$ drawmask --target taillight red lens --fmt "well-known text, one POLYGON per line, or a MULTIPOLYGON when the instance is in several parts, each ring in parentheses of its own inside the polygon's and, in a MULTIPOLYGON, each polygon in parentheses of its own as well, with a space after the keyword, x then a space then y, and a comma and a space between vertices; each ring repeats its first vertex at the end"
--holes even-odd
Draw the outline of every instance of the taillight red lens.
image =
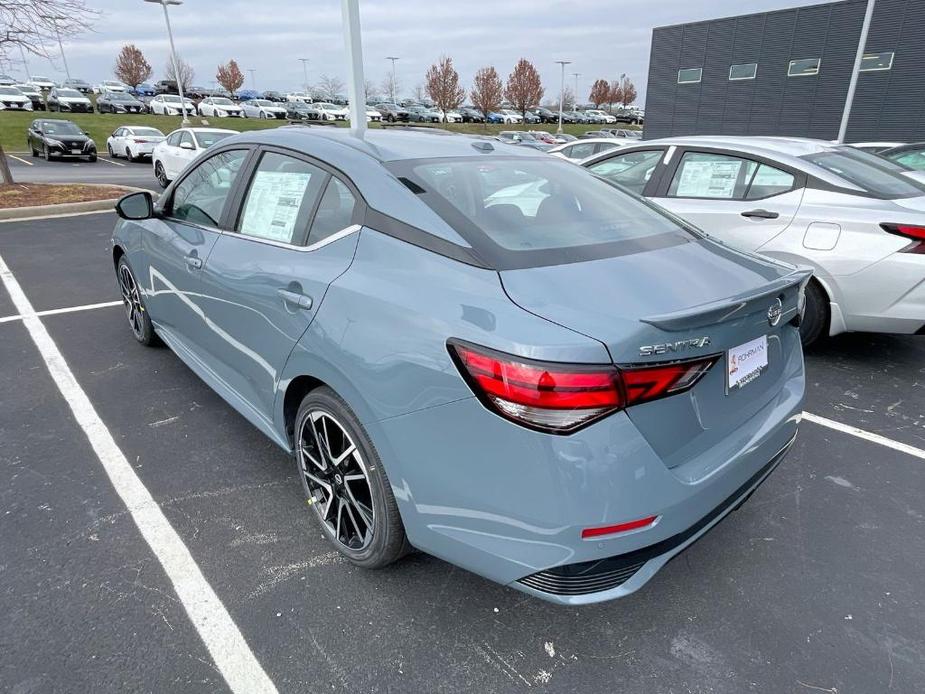
POLYGON ((548 431, 567 432, 620 409, 684 391, 692 387, 715 362, 717 357, 649 366, 618 368, 612 365, 578 365, 528 360, 476 346, 451 342, 449 348, 461 372, 477 396, 502 415, 526 425, 548 431))
POLYGON ((884 223, 879 226, 889 233, 907 238, 913 241, 920 242, 903 249, 903 252, 918 253, 925 253, 925 227, 913 225, 884 223))
POLYGON ((582 539, 586 539, 622 533, 648 527, 654 524, 658 517, 657 515, 648 517, 615 525, 581 529, 581 535, 582 539))

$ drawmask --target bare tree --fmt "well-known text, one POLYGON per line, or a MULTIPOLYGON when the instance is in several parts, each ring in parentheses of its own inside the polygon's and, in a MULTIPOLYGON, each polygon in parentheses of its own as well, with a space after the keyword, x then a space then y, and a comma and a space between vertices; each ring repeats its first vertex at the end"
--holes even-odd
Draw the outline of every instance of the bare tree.
POLYGON ((365 82, 365 97, 367 102, 377 100, 380 94, 378 86, 372 81, 367 79, 365 82))
POLYGON ((166 79, 175 82, 182 87, 185 94, 192 85, 192 82, 195 76, 195 72, 191 65, 178 56, 176 70, 172 60, 168 60, 165 70, 166 79))
POLYGON ((337 77, 322 75, 320 78, 319 83, 315 89, 322 98, 328 101, 334 101, 341 97, 345 86, 344 82, 337 77))
POLYGON ((534 65, 524 58, 521 58, 510 75, 507 82, 504 95, 522 115, 526 122, 526 111, 540 103, 544 93, 539 74, 534 65))
POLYGON ((423 84, 419 84, 414 87, 412 94, 415 101, 419 102, 423 102, 425 97, 425 89, 423 84))
POLYGON ((447 112, 458 107, 465 98, 466 91, 459 85, 459 75, 453 66, 452 59, 447 56, 443 56, 428 69, 425 77, 426 93, 440 111, 445 122, 447 112))
POLYGON ((610 104, 610 87, 608 81, 604 79, 599 79, 594 82, 589 95, 589 100, 594 104, 595 108, 600 108, 602 104, 610 104))
POLYGON ((621 79, 620 85, 622 92, 619 102, 625 108, 629 106, 635 102, 637 97, 637 92, 634 83, 624 74, 621 79))
POLYGON ((479 69, 474 78, 470 96, 473 104, 483 115, 487 122, 489 113, 498 109, 503 97, 503 84, 493 65, 479 69))
POLYGON ((564 111, 570 111, 575 109, 576 105, 576 100, 574 92, 570 87, 566 86, 562 93, 562 107, 564 111))
POLYGON ((614 80, 610 82, 609 89, 608 100, 609 110, 612 111, 613 104, 618 104, 622 103, 623 97, 623 88, 619 80, 614 80))
MULTIPOLYGON (((59 38, 66 39, 91 30, 100 12, 89 8, 83 0, 0 0, 0 58, 6 58, 11 49, 18 47, 35 55, 49 57, 47 46, 56 44, 59 38)), ((3 148, 0 145, 0 183, 12 184, 13 180, 3 148)))
POLYGON ((389 72, 384 79, 382 83, 382 90, 385 95, 388 96, 389 100, 394 103, 400 90, 400 84, 393 73, 389 72))
POLYGON ((233 96, 238 89, 244 84, 244 76, 235 60, 231 59, 227 64, 218 66, 216 76, 217 82, 228 92, 233 96))
POLYGON ((121 49, 114 68, 114 74, 122 82, 134 88, 151 78, 153 72, 152 68, 141 51, 133 44, 126 44, 121 49))

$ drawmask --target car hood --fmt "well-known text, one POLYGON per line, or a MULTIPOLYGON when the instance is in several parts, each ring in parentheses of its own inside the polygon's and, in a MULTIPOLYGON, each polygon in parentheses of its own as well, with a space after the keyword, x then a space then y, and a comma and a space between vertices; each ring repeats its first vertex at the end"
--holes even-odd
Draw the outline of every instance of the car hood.
POLYGON ((85 97, 78 97, 60 96, 62 97, 57 97, 59 102, 68 103, 90 103, 89 99, 85 97))
POLYGON ((85 135, 44 134, 43 136, 47 139, 51 139, 66 143, 75 143, 84 144, 92 139, 85 135))
POLYGON ((734 324, 737 319, 756 311, 767 312, 769 301, 788 292, 790 308, 795 311, 797 285, 809 277, 808 271, 738 251, 706 239, 692 239, 677 244, 619 256, 569 264, 500 271, 502 282, 510 298, 525 310, 603 342, 616 362, 639 361, 639 345, 691 338, 696 335, 710 335, 715 346, 721 348, 723 329, 716 324, 734 324))

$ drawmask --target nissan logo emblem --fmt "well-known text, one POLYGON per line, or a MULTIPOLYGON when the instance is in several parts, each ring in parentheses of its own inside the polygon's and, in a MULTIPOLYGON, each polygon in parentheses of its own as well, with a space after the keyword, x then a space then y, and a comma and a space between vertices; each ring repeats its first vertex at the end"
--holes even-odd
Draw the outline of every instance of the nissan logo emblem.
POLYGON ((780 299, 776 299, 769 308, 767 312, 767 318, 770 326, 774 327, 779 323, 783 312, 782 307, 782 303, 780 299))

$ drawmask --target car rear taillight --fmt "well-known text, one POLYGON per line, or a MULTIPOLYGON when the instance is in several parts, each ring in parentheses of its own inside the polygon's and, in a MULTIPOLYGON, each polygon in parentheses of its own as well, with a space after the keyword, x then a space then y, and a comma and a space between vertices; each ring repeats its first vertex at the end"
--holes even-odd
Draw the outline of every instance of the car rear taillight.
POLYGON ((145 139, 133 138, 133 142, 137 144, 141 144, 148 143, 149 141, 145 139))
POLYGON ((884 223, 879 226, 889 233, 909 239, 914 242, 900 252, 915 253, 925 253, 925 227, 916 225, 884 223))
POLYGON ((718 356, 669 363, 638 366, 590 365, 535 361, 460 342, 450 341, 449 349, 461 373, 476 395, 494 411, 521 424, 548 432, 567 433, 618 410, 689 390, 717 360, 718 356))

